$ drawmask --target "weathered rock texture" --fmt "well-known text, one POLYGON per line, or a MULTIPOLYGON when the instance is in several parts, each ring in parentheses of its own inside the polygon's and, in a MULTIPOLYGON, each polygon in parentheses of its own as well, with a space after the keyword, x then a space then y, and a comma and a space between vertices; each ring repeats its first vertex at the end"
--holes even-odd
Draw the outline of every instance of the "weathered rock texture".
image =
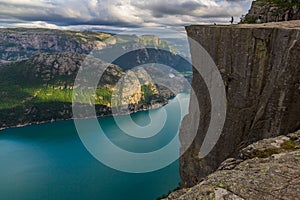
POLYGON ((245 23, 255 23, 259 16, 261 17, 261 22, 276 22, 283 21, 296 20, 300 20, 300 1, 298 0, 259 0, 257 1, 253 1, 250 9, 244 20, 245 23))
MULTIPOLYGON (((202 159, 198 157, 199 150, 205 136, 210 117, 211 106, 207 89, 203 85, 203 80, 195 69, 192 85, 200 103, 201 117, 196 138, 190 147, 181 158, 181 164, 180 169, 183 187, 195 185, 203 178, 218 168, 221 162, 230 156, 236 156, 239 150, 245 146, 261 139, 289 133, 297 128, 300 118, 300 21, 285 22, 264 24, 221 26, 192 26, 186 27, 188 36, 199 42, 207 51, 215 62, 222 76, 226 90, 227 100, 227 114, 225 124, 220 138, 209 155, 202 159)), ((182 124, 180 137, 184 138, 189 131, 189 124, 191 120, 187 117, 182 124)), ((191 52, 193 60, 199 57, 197 50, 191 52)), ((190 108, 190 115, 196 112, 190 108)))
POLYGON ((300 131, 295 133, 270 139, 265 139, 249 146, 242 150, 238 159, 231 158, 222 163, 218 170, 204 179, 194 187, 177 191, 170 194, 167 199, 176 199, 185 200, 189 199, 197 200, 209 199, 220 200, 236 200, 251 199, 255 200, 260 199, 299 199, 300 183, 300 131))
POLYGON ((107 44, 103 42, 103 41, 111 36, 110 34, 98 32, 88 32, 70 31, 66 31, 47 29, 27 29, 17 28, 15 29, 0 29, 0 64, 2 60, 2 62, 19 60, 29 58, 40 53, 68 52, 74 52, 83 54, 87 54, 95 48, 104 48, 107 44))

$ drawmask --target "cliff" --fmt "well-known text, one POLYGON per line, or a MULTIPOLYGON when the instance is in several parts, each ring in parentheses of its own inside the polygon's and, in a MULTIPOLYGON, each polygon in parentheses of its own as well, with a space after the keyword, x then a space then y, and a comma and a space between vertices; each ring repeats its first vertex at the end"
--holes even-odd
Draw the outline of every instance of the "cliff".
POLYGON ((265 23, 268 22, 276 22, 283 21, 296 20, 300 20, 300 1, 298 0, 256 0, 258 1, 253 1, 250 9, 248 13, 242 21, 242 23, 256 23, 257 19, 261 18, 260 20, 265 23))
MULTIPOLYGON (((225 123, 218 141, 210 153, 204 158, 199 157, 200 148, 204 140, 212 109, 210 96, 201 76, 194 68, 192 86, 197 96, 191 96, 190 105, 196 105, 196 97, 200 105, 201 114, 197 134, 192 144, 180 159, 180 170, 182 182, 182 187, 192 186, 196 184, 203 178, 218 168, 222 161, 231 156, 236 157, 242 148, 258 140, 292 132, 299 126, 300 114, 300 21, 285 22, 262 24, 245 24, 225 26, 196 25, 186 27, 188 36, 200 43, 212 58, 221 74, 225 87, 227 99, 227 111, 225 123)), ((182 149, 184 149, 185 139, 189 134, 193 115, 195 115, 195 110, 190 107, 189 115, 183 120, 180 135, 182 149)), ((199 49, 191 49, 193 64, 199 57, 199 49)))
POLYGON ((0 63, 3 62, 20 60, 29 58, 35 55, 42 53, 67 52, 73 52, 83 54, 87 54, 95 48, 103 48, 108 45, 104 41, 108 38, 112 36, 111 34, 99 32, 91 32, 69 31, 65 31, 49 29, 36 29, 16 28, 11 29, 0 29, 0 63))
POLYGON ((300 132, 299 130, 298 132, 284 136, 279 136, 275 138, 265 139, 250 145, 240 151, 239 158, 230 158, 223 162, 216 172, 211 174, 196 185, 190 188, 181 189, 170 194, 167 199, 190 200, 190 199, 197 200, 209 199, 213 200, 230 199, 238 200, 251 199, 255 200, 260 199, 299 199, 299 195, 296 191, 300 190, 300 132))

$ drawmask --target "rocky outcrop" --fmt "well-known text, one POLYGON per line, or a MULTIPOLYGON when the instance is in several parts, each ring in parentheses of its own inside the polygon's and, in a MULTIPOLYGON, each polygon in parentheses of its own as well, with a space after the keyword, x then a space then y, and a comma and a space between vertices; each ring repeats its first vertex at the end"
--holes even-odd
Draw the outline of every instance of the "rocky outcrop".
POLYGON ((247 15, 242 19, 242 23, 256 23, 260 17, 260 21, 264 23, 269 22, 290 21, 288 20, 300 20, 300 1, 298 0, 256 0, 258 1, 253 1, 250 9, 247 15))
MULTIPOLYGON (((62 53, 45 53, 39 54, 30 58, 30 59, 14 62, 10 64, 3 65, 2 69, 3 68, 18 68, 22 72, 23 82, 30 81, 37 82, 46 85, 53 84, 51 85, 63 86, 72 89, 77 74, 79 69, 83 64, 87 56, 82 54, 75 53, 69 52, 64 52, 62 53)), ((103 73, 99 81, 99 85, 112 85, 117 83, 118 81, 125 73, 120 67, 112 64, 110 64, 103 73)), ((95 66, 97 65, 99 69, 106 67, 108 64, 98 59, 91 59, 86 59, 90 62, 90 66, 95 66)), ((94 73, 97 77, 97 72, 94 73)))
MULTIPOLYGON (((221 74, 225 87, 227 99, 227 114, 221 136, 211 152, 204 158, 199 158, 199 151, 204 139, 211 114, 211 104, 208 92, 198 71, 194 70, 192 86, 200 103, 201 116, 196 137, 191 145, 181 158, 180 163, 180 170, 183 187, 195 185, 204 177, 216 170, 222 161, 231 156, 237 156, 240 149, 258 140, 288 133, 296 129, 300 120, 300 21, 290 21, 277 23, 222 26, 192 26, 186 27, 188 36, 201 44, 207 51, 215 62, 221 74)), ((191 120, 188 116, 193 116, 196 110, 190 109, 190 114, 183 120, 180 135, 182 145, 184 145, 184 139, 189 133, 191 120)), ((191 52, 193 62, 199 58, 199 51, 193 48, 191 52)), ((195 104, 195 98, 191 98, 190 104, 195 104)))
POLYGON ((15 29, 0 29, 0 61, 14 61, 19 60, 26 59, 38 54, 43 53, 66 52, 73 52, 83 54, 87 54, 95 48, 102 48, 108 45, 102 41, 106 39, 111 36, 110 34, 98 32, 89 32, 69 31, 65 31, 49 29, 27 29, 17 28, 15 29))
POLYGON ((208 176, 195 186, 190 188, 181 189, 170 194, 167 199, 172 200, 170 199, 186 200, 191 199, 195 200, 212 199, 220 200, 229 199, 236 200, 251 199, 255 200, 260 199, 299 199, 298 193, 300 190, 300 131, 286 136, 281 136, 274 138, 259 141, 241 150, 239 158, 230 158, 223 162, 217 171, 208 176))

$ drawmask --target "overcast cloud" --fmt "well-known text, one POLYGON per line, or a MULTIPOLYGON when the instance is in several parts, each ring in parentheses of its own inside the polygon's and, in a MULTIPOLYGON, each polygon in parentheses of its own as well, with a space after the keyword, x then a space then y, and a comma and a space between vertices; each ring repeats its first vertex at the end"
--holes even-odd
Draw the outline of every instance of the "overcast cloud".
POLYGON ((252 0, 158 0, 0 0, 0 27, 13 27, 17 26, 28 27, 39 27, 54 28, 73 29, 104 28, 102 29, 122 30, 134 27, 171 27, 175 29, 191 24, 212 23, 228 23, 230 16, 234 16, 237 23, 241 15, 246 13, 250 6, 252 0))

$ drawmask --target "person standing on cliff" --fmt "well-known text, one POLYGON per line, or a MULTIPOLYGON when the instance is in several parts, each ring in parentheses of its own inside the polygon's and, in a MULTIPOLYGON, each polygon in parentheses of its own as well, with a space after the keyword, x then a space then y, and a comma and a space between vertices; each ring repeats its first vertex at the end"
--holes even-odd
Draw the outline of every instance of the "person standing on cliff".
POLYGON ((230 23, 233 24, 234 19, 232 15, 231 18, 230 23))
POLYGON ((256 21, 256 23, 262 23, 262 16, 260 14, 258 18, 256 21))

